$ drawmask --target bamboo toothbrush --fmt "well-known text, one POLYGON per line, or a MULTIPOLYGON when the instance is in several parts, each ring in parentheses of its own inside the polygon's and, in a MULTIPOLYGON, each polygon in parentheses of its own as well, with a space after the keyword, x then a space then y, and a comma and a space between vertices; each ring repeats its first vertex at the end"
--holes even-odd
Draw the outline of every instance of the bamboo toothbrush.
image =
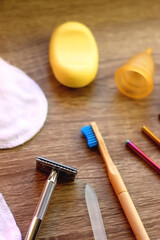
POLYGON ((110 156, 106 146, 97 126, 95 122, 91 122, 91 125, 84 127, 81 129, 82 133, 86 138, 87 139, 88 147, 90 148, 98 146, 101 154, 104 160, 108 173, 110 181, 119 200, 124 212, 133 231, 137 240, 149 240, 149 237, 146 231, 137 211, 134 205, 125 185, 119 173, 110 156))

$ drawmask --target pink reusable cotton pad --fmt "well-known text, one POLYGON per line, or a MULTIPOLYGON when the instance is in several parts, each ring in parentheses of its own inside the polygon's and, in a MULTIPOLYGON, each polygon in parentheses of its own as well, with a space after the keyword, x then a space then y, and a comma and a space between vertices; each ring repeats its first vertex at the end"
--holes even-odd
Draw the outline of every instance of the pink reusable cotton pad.
POLYGON ((0 240, 20 240, 22 239, 20 230, 19 229, 11 212, 7 204, 4 199, 2 194, 0 192, 0 240))
POLYGON ((15 147, 22 144, 30 139, 40 130, 44 123, 47 115, 48 105, 45 95, 35 81, 34 81, 21 70, 11 65, 5 61, 0 57, 0 148, 2 149, 15 147))

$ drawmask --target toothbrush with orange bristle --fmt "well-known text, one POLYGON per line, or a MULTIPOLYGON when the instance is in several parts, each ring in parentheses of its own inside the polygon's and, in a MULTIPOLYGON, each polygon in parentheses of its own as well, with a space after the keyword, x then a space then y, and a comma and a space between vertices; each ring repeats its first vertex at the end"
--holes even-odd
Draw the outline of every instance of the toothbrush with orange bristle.
POLYGON ((137 211, 134 205, 125 185, 119 173, 110 156, 106 146, 99 130, 96 123, 95 122, 91 122, 89 126, 86 126, 81 129, 82 134, 86 137, 88 146, 90 148, 98 146, 101 154, 104 160, 107 170, 110 181, 118 198, 121 205, 128 221, 137 240, 149 240, 149 237, 146 231, 137 211))

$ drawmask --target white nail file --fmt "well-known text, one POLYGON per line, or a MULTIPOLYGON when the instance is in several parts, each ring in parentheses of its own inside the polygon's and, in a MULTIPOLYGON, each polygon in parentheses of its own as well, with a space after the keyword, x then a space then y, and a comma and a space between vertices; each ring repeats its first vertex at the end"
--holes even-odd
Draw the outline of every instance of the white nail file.
POLYGON ((85 197, 88 210, 90 220, 94 236, 95 240, 107 240, 107 238, 103 222, 102 218, 98 201, 96 194, 93 188, 88 184, 86 184, 85 193, 85 197))

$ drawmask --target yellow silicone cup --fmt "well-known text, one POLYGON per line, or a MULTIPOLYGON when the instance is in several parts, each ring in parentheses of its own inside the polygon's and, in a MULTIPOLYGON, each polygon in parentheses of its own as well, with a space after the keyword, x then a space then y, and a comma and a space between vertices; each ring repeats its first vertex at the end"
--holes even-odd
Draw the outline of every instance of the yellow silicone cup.
POLYGON ((153 83, 154 63, 151 54, 152 51, 151 48, 147 48, 145 52, 140 53, 131 58, 128 62, 117 70, 115 74, 115 81, 117 86, 122 93, 129 97, 137 99, 143 98, 149 95, 151 92, 153 88, 153 83))
POLYGON ((77 88, 83 87, 87 85, 93 81, 97 73, 98 69, 98 50, 96 42, 91 32, 88 27, 83 24, 76 22, 68 22, 59 26, 53 33, 51 37, 49 51, 50 63, 54 74, 57 80, 62 84, 68 87, 77 88))

